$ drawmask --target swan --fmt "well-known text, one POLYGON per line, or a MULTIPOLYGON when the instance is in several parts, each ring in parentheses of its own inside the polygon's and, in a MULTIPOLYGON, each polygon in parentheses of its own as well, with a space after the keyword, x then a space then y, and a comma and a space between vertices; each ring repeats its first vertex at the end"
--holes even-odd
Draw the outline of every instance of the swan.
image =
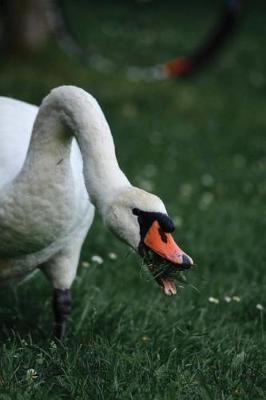
MULTIPOLYGON (((142 255, 145 248, 181 268, 193 264, 192 259, 177 246, 171 234, 175 227, 162 201, 156 196, 133 186, 119 167, 115 152, 114 142, 109 126, 101 109, 94 97, 82 89, 74 86, 62 86, 54 89, 46 96, 39 107, 10 98, 0 97, 0 283, 3 284, 12 279, 18 279, 38 268, 44 272, 53 287, 53 306, 55 318, 55 335, 59 338, 63 338, 66 322, 71 310, 70 289, 76 275, 82 245, 93 221, 95 209, 99 212, 105 225, 120 239, 142 255)), ((174 294, 176 290, 172 279, 156 278, 166 295, 174 294)))

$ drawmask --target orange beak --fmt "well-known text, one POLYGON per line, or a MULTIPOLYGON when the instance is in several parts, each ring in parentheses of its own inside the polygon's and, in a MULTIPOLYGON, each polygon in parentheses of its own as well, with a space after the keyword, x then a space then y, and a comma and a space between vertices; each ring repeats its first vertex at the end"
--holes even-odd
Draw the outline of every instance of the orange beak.
POLYGON ((190 267, 189 266, 193 265, 193 260, 187 254, 183 252, 180 248, 175 242, 171 234, 163 231, 158 222, 155 220, 147 232, 145 236, 144 241, 145 245, 163 258, 169 261, 174 264, 177 264, 190 267))

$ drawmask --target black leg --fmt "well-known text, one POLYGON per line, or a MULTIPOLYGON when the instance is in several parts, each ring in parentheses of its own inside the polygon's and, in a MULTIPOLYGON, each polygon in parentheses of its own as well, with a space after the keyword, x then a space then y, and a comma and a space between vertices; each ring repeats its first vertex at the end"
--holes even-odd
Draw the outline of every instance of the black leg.
POLYGON ((71 302, 70 293, 68 289, 54 289, 53 306, 54 314, 55 318, 54 333, 55 337, 61 340, 64 336, 66 327, 66 323, 70 314, 71 310, 71 302))

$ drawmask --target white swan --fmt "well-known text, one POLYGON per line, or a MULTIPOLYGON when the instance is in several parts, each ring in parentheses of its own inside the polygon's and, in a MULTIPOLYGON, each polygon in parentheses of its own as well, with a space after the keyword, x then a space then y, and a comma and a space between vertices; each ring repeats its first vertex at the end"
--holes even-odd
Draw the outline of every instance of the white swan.
MULTIPOLYGON (((186 265, 194 263, 174 242, 169 232, 173 230, 173 225, 161 200, 154 195, 132 186, 118 165, 112 136, 107 122, 97 102, 90 94, 79 88, 71 86, 63 86, 55 89, 45 98, 39 108, 13 99, 0 97, 0 282, 3 283, 9 279, 23 276, 38 266, 45 272, 54 289, 54 308, 56 320, 56 334, 61 338, 64 328, 64 323, 70 311, 69 289, 75 277, 82 244, 93 220, 95 207, 113 233, 138 252, 148 248, 175 264, 186 265)), ((158 280, 167 295, 174 293, 175 289, 173 282, 167 278, 158 280)))

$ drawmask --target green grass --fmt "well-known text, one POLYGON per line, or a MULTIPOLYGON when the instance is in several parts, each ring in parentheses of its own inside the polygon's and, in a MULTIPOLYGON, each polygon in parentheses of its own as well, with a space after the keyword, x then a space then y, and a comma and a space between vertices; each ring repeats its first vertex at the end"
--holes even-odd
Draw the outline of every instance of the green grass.
POLYGON ((98 216, 83 248, 81 260, 89 260, 93 254, 100 254, 105 260, 102 266, 92 265, 88 268, 81 268, 72 290, 73 311, 66 341, 57 344, 52 338, 51 289, 40 273, 18 286, 1 289, 0 298, 1 341, 0 374, 0 399, 105 399, 163 400, 226 399, 256 400, 266 398, 265 312, 255 308, 258 303, 265 306, 266 278, 265 270, 266 190, 266 101, 265 6, 260 2, 253 2, 246 11, 238 35, 222 55, 198 77, 176 82, 131 82, 126 77, 122 66, 154 64, 191 49, 211 24, 217 10, 214 1, 201 8, 196 2, 179 5, 163 2, 134 3, 117 1, 74 6, 69 3, 67 10, 73 18, 73 28, 84 44, 112 59, 118 66, 114 73, 102 74, 65 55, 52 43, 42 53, 30 59, 1 61, 0 94, 18 97, 37 104, 52 87, 65 83, 76 84, 93 93, 101 103, 111 125, 121 166, 134 184, 150 188, 165 201, 169 212, 178 222, 175 236, 181 247, 191 255, 199 267, 188 275, 191 284, 174 297, 164 297, 157 286, 143 274, 138 257, 132 254, 105 229, 98 216), (238 296, 240 301, 225 302, 224 296, 238 296), (108 260, 110 250, 119 254, 116 261, 108 260), (210 295, 220 300, 219 304, 208 302, 210 295), (31 377, 30 369, 36 370, 37 376, 31 377))

